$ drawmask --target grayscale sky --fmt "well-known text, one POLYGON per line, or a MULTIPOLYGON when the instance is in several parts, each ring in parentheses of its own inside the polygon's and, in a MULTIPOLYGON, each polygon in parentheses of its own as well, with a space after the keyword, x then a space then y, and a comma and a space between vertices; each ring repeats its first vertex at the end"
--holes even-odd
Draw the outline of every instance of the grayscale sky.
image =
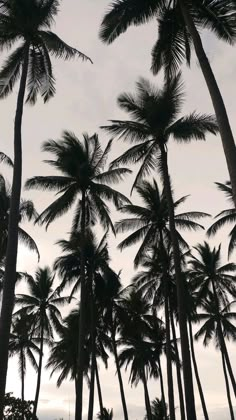
MULTIPOLYGON (((50 138, 59 138, 63 129, 74 131, 78 136, 85 132, 91 134, 98 132, 103 146, 107 144, 109 137, 98 128, 109 120, 125 117, 117 107, 116 98, 123 91, 134 91, 135 83, 141 75, 149 79, 159 86, 163 85, 161 76, 153 78, 150 72, 150 52, 156 37, 156 22, 137 28, 131 29, 110 46, 104 46, 98 38, 98 31, 102 16, 108 5, 108 0, 63 0, 55 29, 64 40, 90 56, 95 64, 83 63, 79 60, 65 63, 61 61, 53 62, 57 81, 57 95, 49 104, 43 105, 40 101, 33 107, 25 106, 23 126, 23 174, 24 180, 28 177, 52 172, 42 160, 47 157, 40 152, 41 143, 50 138)), ((200 142, 189 145, 170 145, 170 169, 176 198, 192 193, 183 209, 204 211, 215 215, 227 206, 224 196, 213 186, 215 181, 224 182, 228 177, 220 137, 209 136, 206 142, 200 142)), ((199 343, 196 347, 200 373, 211 420, 227 420, 229 416, 221 363, 220 354, 214 350, 213 345, 206 349, 199 343)), ((204 45, 223 95, 234 132, 236 134, 235 108, 236 86, 235 82, 236 66, 236 58, 235 49, 215 40, 210 34, 203 33, 204 45)), ((58 390, 55 385, 56 376, 49 380, 49 372, 44 371, 43 375, 39 409, 39 420, 69 419, 73 417, 74 405, 74 383, 65 382, 58 390)), ((196 110, 202 113, 213 113, 212 105, 196 59, 193 54, 191 70, 185 68, 183 72, 185 82, 186 102, 182 111, 186 113, 196 110)), ((37 242, 41 253, 40 266, 51 265, 60 252, 54 244, 56 240, 65 238, 70 229, 71 213, 54 224, 45 232, 44 228, 26 226, 37 242)), ((108 372, 101 366, 102 389, 105 407, 114 409, 114 420, 123 420, 117 377, 111 356, 108 372)), ((1 150, 12 156, 13 125, 16 97, 16 91, 10 98, 0 103, 1 127, 1 150)), ((120 238, 114 239, 111 234, 109 239, 113 269, 122 270, 123 285, 127 285, 133 273, 132 264, 135 248, 121 253, 115 249, 120 238)), ((128 382, 128 374, 124 374, 125 391, 131 420, 142 420, 144 415, 143 387, 131 388, 128 382)), ((18 268, 33 274, 37 264, 36 257, 21 246, 18 262, 18 268)), ((7 390, 20 396, 20 382, 18 372, 17 361, 10 360, 7 390)), ((37 192, 23 192, 24 197, 33 198, 39 212, 53 199, 52 194, 37 192)), ((26 380, 26 398, 33 400, 36 382, 36 374, 29 368, 26 380)), ((150 381, 149 386, 151 398, 160 397, 160 386, 158 382, 150 381)), ((215 238, 215 243, 223 242, 222 247, 226 259, 227 230, 215 238)), ((119 155, 126 147, 118 141, 113 145, 112 158, 119 155)), ((204 239, 204 233, 184 236, 193 244, 204 239)), ((120 188, 122 192, 129 194, 132 179, 132 175, 120 188)), ((229 350, 233 366, 236 371, 235 349, 229 344, 229 350)), ((196 400, 199 420, 203 419, 198 396, 196 400)), ((84 406, 86 411, 88 400, 88 392, 85 386, 84 406)), ((1 170, 10 180, 11 173, 2 166, 1 170)), ((98 412, 98 403, 96 398, 94 413, 98 412)), ((176 408, 180 404, 176 395, 176 408)), ((206 220, 206 227, 211 222, 206 220)), ((120 218, 114 213, 115 219, 120 218)))

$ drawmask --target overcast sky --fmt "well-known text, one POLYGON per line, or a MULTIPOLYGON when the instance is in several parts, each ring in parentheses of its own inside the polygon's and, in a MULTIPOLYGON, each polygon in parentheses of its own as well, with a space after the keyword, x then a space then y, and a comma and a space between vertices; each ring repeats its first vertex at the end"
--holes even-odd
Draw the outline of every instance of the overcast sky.
MULTIPOLYGON (((125 115, 118 109, 116 101, 118 95, 124 91, 134 92, 135 83, 140 76, 147 77, 160 87, 162 83, 161 76, 153 78, 150 72, 150 52, 156 36, 156 22, 137 28, 131 29, 110 46, 104 46, 98 38, 99 24, 108 4, 108 0, 66 0, 62 3, 55 30, 65 41, 89 55, 93 61, 93 65, 79 61, 68 62, 56 61, 54 66, 57 83, 57 95, 49 104, 44 105, 39 101, 35 107, 25 107, 23 126, 23 172, 24 180, 28 177, 52 172, 42 160, 47 157, 40 152, 41 143, 50 138, 60 138, 63 129, 73 130, 78 136, 85 132, 92 134, 98 132, 102 143, 105 147, 109 138, 98 127, 106 123, 108 119, 117 119, 125 115)), ((215 181, 224 182, 228 177, 220 137, 209 136, 206 142, 200 142, 189 145, 170 145, 170 169, 176 197, 192 193, 183 209, 204 211, 215 215, 227 206, 226 198, 213 186, 215 181)), ((200 344, 196 344, 199 369, 210 417, 215 420, 227 420, 229 416, 221 363, 220 354, 214 350, 213 345, 206 349, 200 344)), ((204 45, 223 95, 233 130, 236 135, 235 108, 236 86, 235 82, 236 66, 235 49, 215 40, 211 35, 203 33, 204 45)), ((69 419, 69 412, 73 419, 74 407, 74 383, 65 382, 58 391, 55 385, 56 377, 49 380, 49 373, 44 371, 39 406, 39 418, 43 420, 60 418, 69 419)), ((183 110, 186 113, 196 110, 202 113, 213 113, 212 105, 195 56, 193 56, 191 70, 184 69, 186 100, 183 110)), ((71 213, 51 226, 47 232, 42 228, 26 226, 39 245, 41 256, 40 266, 52 265, 53 261, 59 254, 59 249, 54 244, 56 240, 65 238, 70 229, 71 213)), ((107 408, 113 408, 115 420, 123 419, 117 378, 111 357, 107 373, 101 366, 102 384, 104 404, 107 408)), ((16 98, 16 93, 0 104, 1 126, 1 150, 12 156, 13 134, 13 126, 16 98)), ((124 285, 128 284, 133 273, 132 260, 136 249, 125 251, 122 255, 115 249, 119 239, 109 236, 113 269, 122 270, 122 278, 124 285)), ((128 383, 128 374, 124 375, 125 390, 131 420, 142 420, 144 415, 143 390, 141 386, 131 389, 128 383)), ((37 257, 21 247, 18 263, 18 268, 33 274, 37 266, 37 257)), ((20 383, 17 364, 13 359, 10 363, 7 390, 20 397, 20 383)), ((39 192, 24 192, 23 196, 34 200, 39 212, 54 199, 52 195, 39 192)), ((36 374, 29 369, 26 380, 26 399, 33 399, 36 382, 36 374)), ((160 383, 150 381, 149 386, 151 398, 160 397, 160 383)), ((216 236, 215 243, 221 242, 225 258, 227 246, 227 231, 216 236)), ((204 239, 204 234, 199 234, 185 236, 193 245, 204 239)), ((113 147, 112 158, 119 155, 125 146, 120 142, 116 142, 113 147)), ((123 193, 129 194, 132 177, 119 187, 123 193)), ((236 371, 235 349, 229 344, 229 350, 233 366, 236 371)), ((198 397, 196 391, 196 401, 199 420, 203 419, 198 397)), ((85 387, 84 405, 86 413, 88 393, 85 387)), ((1 169, 10 178, 10 170, 1 169)), ((96 399, 95 406, 95 413, 99 411, 96 399)), ((176 394, 176 406, 180 405, 176 394)))

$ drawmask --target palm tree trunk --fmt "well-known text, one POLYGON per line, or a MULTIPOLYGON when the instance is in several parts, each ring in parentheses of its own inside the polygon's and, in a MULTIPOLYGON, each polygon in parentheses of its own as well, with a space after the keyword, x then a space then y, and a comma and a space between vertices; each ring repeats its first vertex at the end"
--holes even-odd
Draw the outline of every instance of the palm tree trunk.
POLYGON ((98 368, 96 359, 95 362, 95 368, 96 380, 98 396, 100 411, 100 413, 103 413, 103 403, 101 387, 99 376, 98 368))
POLYGON ((114 325, 112 319, 111 332, 112 344, 115 361, 117 372, 119 382, 120 392, 123 410, 124 418, 124 420, 128 420, 128 414, 125 396, 124 390, 122 377, 120 368, 119 363, 117 349, 115 335, 114 325))
POLYGON ((147 384, 145 372, 145 370, 143 370, 142 380, 144 388, 145 405, 146 407, 147 416, 147 420, 152 420, 152 416, 151 405, 149 395, 147 384))
POLYGON ((168 297, 166 292, 165 294, 165 315, 166 337, 166 350, 167 370, 168 392, 169 410, 170 416, 170 420, 175 420, 175 406, 174 400, 173 379, 172 366, 171 355, 171 351, 170 332, 169 311, 168 297))
POLYGON ((91 327, 90 325, 91 331, 92 353, 91 373, 90 384, 89 404, 88 413, 88 420, 93 420, 94 400, 94 394, 95 376, 96 354, 96 330, 95 323, 94 306, 93 285, 93 277, 90 273, 89 277, 90 277, 89 281, 90 285, 90 297, 91 319, 91 327))
POLYGON ((193 364, 196 380, 199 392, 200 400, 201 400, 202 408, 204 415, 205 420, 209 420, 209 418, 206 406, 204 395, 199 375, 198 368, 195 355, 194 345, 192 327, 191 320, 189 320, 189 332, 191 351, 193 364))
POLYGON ((40 390, 41 380, 42 367, 43 355, 44 336, 44 324, 43 315, 42 317, 41 323, 40 342, 40 350, 39 359, 38 372, 36 390, 34 404, 33 411, 33 415, 32 416, 34 420, 36 418, 38 403, 40 390))
POLYGON ((173 249, 174 265, 175 269, 177 292, 178 310, 179 318, 180 336, 183 366, 183 370, 185 394, 185 399, 187 418, 189 420, 196 420, 196 415, 193 383, 191 362, 187 324, 185 301, 185 291, 180 260, 180 252, 178 240, 175 227, 175 222, 174 207, 167 161, 167 153, 163 144, 160 148, 161 151, 162 167, 164 182, 164 189, 168 206, 169 220, 170 232, 173 249))
POLYGON ((164 416, 164 420, 167 420, 167 415, 166 404, 165 395, 164 386, 162 370, 161 365, 160 357, 158 357, 158 364, 159 372, 160 382, 161 392, 161 396, 163 408, 164 416))
POLYGON ((16 275, 16 268, 18 244, 18 233, 19 211, 22 177, 22 144, 21 131, 23 111, 24 100, 26 85, 28 69, 29 45, 25 47, 24 61, 22 67, 22 71, 20 84, 17 101, 17 105, 15 117, 14 130, 14 163, 12 189, 10 208, 8 232, 8 238, 6 258, 4 284, 3 282, 2 302, 0 322, 0 373, 0 419, 2 419, 3 413, 5 390, 8 365, 8 349, 12 315, 14 304, 15 285, 16 275))
POLYGON ((209 91, 219 127, 223 147, 231 182, 232 187, 234 203, 236 207, 236 149, 233 135, 224 102, 220 91, 213 72, 203 47, 202 42, 191 15, 186 4, 186 0, 179 0, 180 6, 185 23, 192 39, 197 57, 204 77, 209 91))
POLYGON ((230 389, 227 372, 224 355, 222 351, 221 349, 221 351, 222 363, 224 375, 226 388, 226 392, 228 401, 230 414, 231 420, 235 420, 234 414, 234 410, 232 404, 231 396, 230 393, 230 389))
POLYGON ((76 383, 77 395, 75 407, 75 420, 82 420, 83 398, 83 382, 84 360, 84 350, 85 332, 86 318, 85 314, 86 310, 86 289, 85 266, 85 262, 84 245, 85 241, 86 219, 85 210, 86 198, 85 191, 82 191, 81 210, 81 253, 80 260, 81 258, 80 279, 81 283, 80 302, 79 332, 78 333, 78 344, 77 367, 77 378, 76 383))
POLYGON ((228 370, 231 381, 235 396, 236 396, 236 384, 235 379, 232 368, 230 360, 228 353, 227 347, 225 341, 221 326, 221 325, 220 321, 218 324, 218 328, 220 337, 220 343, 224 357, 225 362, 228 370))
MULTIPOLYGON (((217 327, 220 340, 220 344, 225 360, 228 370, 232 385, 234 392, 235 397, 236 395, 236 384, 233 372, 228 353, 223 333, 220 319, 218 319, 217 327)), ((218 297, 214 281, 212 281, 212 286, 214 298, 218 308, 219 308, 219 304, 218 297)))
POLYGON ((24 420, 25 415, 24 410, 24 391, 25 385, 24 381, 25 377, 25 363, 24 352, 22 348, 20 354, 21 362, 20 360, 21 366, 21 392, 22 410, 22 420, 24 420))
POLYGON ((168 393, 169 408, 170 416, 170 420, 175 420, 175 405, 174 400, 173 377, 172 367, 171 354, 171 350, 170 331, 169 308, 168 286, 169 280, 168 273, 168 269, 166 265, 166 253, 165 251, 162 231, 161 228, 159 232, 160 238, 160 248, 162 260, 163 272, 163 279, 165 283, 164 286, 165 294, 164 299, 165 297, 164 309, 165 307, 165 315, 166 337, 166 353, 167 371, 168 393))
POLYGON ((184 399, 182 383, 181 374, 181 365, 179 355, 178 347, 177 343, 175 327, 174 322, 173 311, 170 310, 170 315, 172 334, 174 343, 176 359, 176 372, 178 388, 179 396, 180 408, 181 420, 185 420, 185 412, 184 399))

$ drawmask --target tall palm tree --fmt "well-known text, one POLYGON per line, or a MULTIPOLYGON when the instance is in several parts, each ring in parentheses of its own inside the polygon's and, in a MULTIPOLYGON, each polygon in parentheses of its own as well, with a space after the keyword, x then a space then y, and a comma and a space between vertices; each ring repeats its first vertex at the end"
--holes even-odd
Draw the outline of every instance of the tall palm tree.
MULTIPOLYGON (((0 173, 0 230, 1 234, 0 243, 0 259, 5 258, 6 254, 8 238, 9 212, 10 214, 11 189, 4 177, 0 173)), ((35 221, 38 216, 34 206, 33 202, 29 200, 21 199, 19 209, 19 225, 25 221, 35 221)), ((37 246, 35 242, 29 234, 20 226, 18 226, 18 232, 19 240, 24 244, 29 247, 29 249, 36 252, 39 259, 39 252, 37 246)))
POLYGON ((217 346, 216 347, 220 349, 222 358, 222 363, 224 374, 225 379, 226 389, 230 412, 231 420, 235 419, 230 395, 230 391, 227 374, 227 362, 226 353, 227 351, 225 342, 225 338, 236 340, 236 327, 231 321, 236 319, 236 313, 230 311, 229 305, 223 306, 215 299, 214 293, 210 292, 208 297, 202 305, 204 312, 196 314, 196 320, 203 322, 203 324, 195 335, 196 339, 203 337, 203 343, 206 347, 213 338, 217 346))
MULTIPOLYGON (((35 357, 34 352, 39 353, 39 349, 37 345, 37 337, 32 336, 32 322, 31 318, 27 315, 20 315, 13 318, 12 328, 10 336, 9 347, 9 352, 10 356, 18 356, 19 360, 19 366, 21 381, 21 392, 22 406, 24 409, 24 403, 25 399, 24 395, 25 385, 26 359, 28 358, 35 370, 37 371, 38 367, 35 357)), ((24 410, 22 413, 22 419, 24 420, 25 416, 24 410)))
MULTIPOLYGON (((124 233, 131 230, 134 231, 117 246, 122 250, 127 247, 142 241, 141 245, 135 257, 134 262, 136 268, 142 259, 146 254, 148 249, 153 245, 157 246, 159 245, 163 247, 165 243, 170 241, 169 218, 167 201, 163 191, 160 190, 156 181, 151 182, 144 180, 137 185, 136 190, 139 196, 143 200, 143 205, 128 204, 119 209, 122 213, 126 213, 130 216, 120 220, 115 225, 116 233, 124 233)), ((175 224, 178 230, 190 230, 204 229, 203 226, 195 221, 210 215, 202 212, 192 211, 175 214, 175 224)), ((176 230, 180 246, 185 250, 188 249, 188 245, 179 232, 176 230)), ((185 202, 188 196, 179 198, 174 204, 175 212, 179 206, 185 202)))
POLYGON ((40 342, 39 347, 40 346, 37 382, 35 395, 33 415, 36 417, 40 390, 43 356, 43 352, 45 339, 53 339, 53 328, 58 332, 61 328, 62 318, 58 306, 63 305, 68 302, 68 297, 59 297, 57 289, 54 289, 54 275, 48 266, 44 268, 38 268, 35 274, 35 278, 29 276, 26 278, 28 283, 29 294, 18 294, 16 297, 16 304, 21 305, 21 308, 16 312, 20 314, 25 314, 33 316, 33 330, 38 333, 40 342))
POLYGON ((214 236, 220 229, 229 224, 233 224, 233 227, 229 234, 228 257, 232 255, 236 245, 236 211, 234 205, 231 183, 228 181, 224 184, 216 182, 216 184, 218 189, 224 193, 228 199, 231 205, 231 207, 227 209, 222 211, 215 216, 216 221, 211 225, 206 234, 210 237, 214 236))
MULTIPOLYGON (((204 242, 203 244, 199 244, 194 248, 197 252, 197 256, 192 256, 189 262, 188 276, 193 283, 194 287, 198 294, 198 299, 201 300, 213 295, 214 303, 219 309, 222 305, 227 306, 229 302, 229 295, 236 297, 236 282, 235 278, 236 266, 234 263, 228 263, 222 266, 221 265, 221 246, 211 249, 208 243, 204 242)), ((221 348, 231 380, 235 396, 236 394, 236 384, 223 334, 221 327, 221 323, 218 326, 220 337, 221 348)))
POLYGON ((81 234, 81 254, 80 277, 81 284, 80 295, 80 313, 78 365, 78 388, 80 391, 80 398, 78 398, 76 409, 76 420, 82 420, 83 371, 83 348, 85 324, 85 297, 86 293, 85 274, 85 257, 84 248, 86 227, 93 225, 98 220, 105 229, 110 228, 114 230, 106 201, 110 202, 118 208, 129 201, 124 195, 111 188, 110 184, 118 183, 127 174, 132 171, 124 168, 109 170, 105 170, 105 168, 112 142, 110 141, 103 152, 101 144, 96 133, 91 138, 84 134, 82 142, 72 133, 65 131, 63 134, 62 139, 57 141, 51 140, 44 143, 42 150, 51 153, 55 159, 47 162, 60 172, 60 175, 54 176, 37 176, 26 181, 26 188, 33 188, 56 191, 59 196, 52 204, 45 209, 39 217, 39 220, 47 226, 53 221, 68 211, 76 201, 76 207, 72 225, 72 231, 76 230, 80 230, 81 234))
POLYGON ((191 47, 193 46, 209 91, 219 126, 222 142, 233 189, 234 203, 236 207, 236 156, 235 143, 222 96, 210 64, 204 50, 199 32, 199 28, 207 28, 211 30, 221 39, 229 43, 233 43, 236 38, 235 22, 236 8, 235 2, 205 0, 190 1, 182 0, 147 0, 138 4, 131 0, 117 0, 111 4, 111 6, 103 19, 100 34, 101 39, 108 44, 114 41, 119 35, 123 33, 132 25, 136 26, 147 22, 153 18, 158 20, 158 36, 152 52, 152 70, 155 75, 162 67, 164 67, 167 78, 173 76, 178 70, 181 63, 185 61, 190 65, 191 51, 191 47))
POLYGON ((8 361, 8 346, 12 314, 14 302, 15 278, 17 254, 19 213, 22 176, 22 144, 21 131, 25 93, 29 91, 25 101, 34 104, 38 96, 42 96, 45 103, 55 94, 55 83, 50 56, 67 60, 77 56, 83 59, 89 59, 84 54, 67 44, 50 30, 59 9, 59 0, 30 1, 26 0, 2 0, 0 4, 0 47, 8 49, 17 44, 16 48, 9 55, 0 72, 0 98, 6 98, 11 92, 20 78, 14 126, 14 161, 12 191, 10 206, 9 223, 9 237, 7 249, 5 277, 0 322, 0 369, 1 373, 0 382, 0 417, 2 417, 8 361))
POLYGON ((187 416, 188 420, 196 420, 191 364, 189 348, 184 293, 184 285, 180 262, 180 249, 175 224, 174 206, 168 164, 168 152, 167 145, 170 138, 182 142, 189 142, 194 139, 203 141, 209 132, 216 134, 217 126, 214 117, 195 113, 178 118, 183 98, 183 92, 179 74, 173 79, 166 81, 162 90, 158 90, 145 79, 141 79, 137 84, 137 94, 135 95, 125 93, 119 96, 118 102, 121 109, 125 110, 131 116, 131 120, 126 121, 114 120, 109 127, 104 127, 107 131, 128 141, 136 144, 129 149, 113 162, 113 166, 126 162, 141 163, 134 185, 138 184, 141 179, 152 171, 158 168, 164 185, 164 191, 168 206, 169 222, 176 276, 178 301, 179 320, 183 367, 187 416))

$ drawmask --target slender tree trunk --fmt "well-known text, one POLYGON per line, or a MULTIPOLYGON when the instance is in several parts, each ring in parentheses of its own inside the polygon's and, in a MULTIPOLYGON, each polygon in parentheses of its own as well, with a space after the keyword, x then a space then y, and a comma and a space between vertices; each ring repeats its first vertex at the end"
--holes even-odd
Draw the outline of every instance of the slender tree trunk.
POLYGON ((77 387, 77 395, 75 407, 75 420, 82 420, 83 400, 83 383, 84 361, 84 346, 85 336, 86 314, 85 316, 86 308, 86 289, 85 266, 85 258, 84 249, 85 239, 86 221, 85 210, 86 198, 85 191, 82 192, 81 213, 81 253, 80 260, 81 258, 80 279, 81 283, 80 302, 79 332, 78 335, 78 344, 77 367, 77 381, 76 379, 77 387))
POLYGON ((146 407, 147 416, 147 420, 152 420, 152 416, 151 405, 149 395, 147 384, 146 376, 145 374, 145 370, 143 370, 142 380, 144 388, 145 405, 146 407))
POLYGON ((96 359, 95 361, 95 368, 96 380, 98 396, 100 411, 100 413, 103 413, 103 403, 101 387, 99 375, 97 363, 96 359))
POLYGON ((9 219, 7 251, 6 255, 5 274, 3 285, 2 302, 0 322, 0 373, 0 420, 3 418, 3 413, 5 390, 8 365, 8 349, 11 323, 14 304, 15 285, 16 275, 16 269, 18 242, 19 207, 20 203, 22 176, 22 146, 21 131, 24 100, 28 69, 29 45, 25 47, 24 61, 22 67, 22 72, 20 84, 17 101, 17 105, 15 117, 14 130, 14 160, 13 177, 9 219))
POLYGON ((174 398, 173 379, 172 366, 171 355, 171 351, 170 330, 169 313, 169 309, 168 298, 167 293, 165 293, 165 314, 166 336, 166 350, 167 370, 168 392, 170 420, 175 420, 175 407, 174 398))
POLYGON ((225 341, 224 335, 223 334, 221 324, 219 320, 218 327, 220 338, 221 343, 220 343, 224 357, 225 362, 228 370, 232 385, 234 392, 235 397, 236 395, 236 384, 235 379, 232 368, 230 360, 228 353, 227 347, 225 341))
POLYGON ((39 359, 38 372, 36 390, 34 403, 33 412, 33 419, 35 419, 37 414, 37 410, 39 398, 40 389, 41 381, 42 368, 43 354, 44 336, 44 324, 43 315, 42 318, 41 324, 40 339, 40 350, 39 359))
POLYGON ((113 320, 112 319, 111 332, 112 344, 115 361, 117 372, 119 382, 120 392, 123 410, 124 418, 124 420, 128 420, 128 414, 125 396, 124 390, 122 377, 120 368, 119 363, 117 349, 115 336, 115 332, 113 322, 113 320))
POLYGON ((165 315, 166 337, 166 353, 167 371, 168 393, 169 410, 170 414, 170 420, 175 420, 175 405, 174 400, 173 377, 172 366, 171 355, 171 351, 170 330, 169 307, 168 286, 169 280, 168 273, 168 269, 166 265, 166 253, 163 238, 162 231, 160 228, 160 248, 162 259, 163 277, 164 283, 165 297, 164 295, 165 303, 164 301, 165 315))
POLYGON ((181 420, 185 420, 185 410, 184 399, 182 383, 181 372, 181 366, 178 348, 176 336, 176 332, 174 322, 173 312, 171 311, 170 310, 170 315, 172 334, 174 343, 176 358, 176 372, 178 388, 179 396, 180 408, 181 420))
POLYGON ((198 368, 195 355, 194 344, 192 328, 191 320, 188 321, 189 327, 189 332, 191 351, 193 364, 196 380, 199 392, 200 400, 201 400, 202 408, 204 415, 205 420, 209 420, 209 418, 206 405, 203 391, 198 370, 198 368))
POLYGON ((186 4, 186 0, 179 0, 179 2, 183 17, 188 30, 191 36, 199 63, 209 91, 214 109, 218 123, 223 147, 228 169, 232 187, 234 203, 236 207, 236 151, 234 139, 224 102, 209 61, 204 50, 200 36, 197 30, 191 15, 186 4))
POLYGON ((235 420, 234 411, 233 407, 230 393, 230 389, 227 372, 224 356, 224 355, 221 349, 221 351, 222 363, 224 375, 226 388, 226 392, 228 401, 230 414, 231 420, 235 420))
POLYGON ((24 420, 25 415, 24 410, 24 398, 25 380, 25 361, 24 352, 22 348, 20 353, 21 363, 21 391, 22 409, 22 420, 24 420))
POLYGON ((179 322, 181 348, 182 354, 185 397, 186 411, 188 420, 196 420, 196 415, 193 383, 191 362, 187 324, 185 301, 185 291, 180 259, 181 261, 178 239, 176 234, 175 223, 174 207, 167 161, 167 154, 164 145, 160 146, 162 163, 162 167, 164 182, 164 189, 168 206, 169 220, 170 232, 173 250, 174 263, 176 279, 179 322))
POLYGON ((158 361, 159 375, 160 379, 161 395, 162 402, 164 415, 164 420, 167 420, 167 414, 166 403, 164 387, 163 377, 161 364, 160 357, 158 357, 158 361))
POLYGON ((88 413, 88 420, 93 420, 94 400, 94 392, 95 378, 96 356, 96 331, 95 322, 94 305, 93 286, 93 282, 92 275, 90 275, 91 284, 90 285, 90 297, 91 319, 91 327, 90 325, 91 331, 92 353, 91 373, 90 382, 89 406, 88 413))
MULTIPOLYGON (((235 379, 230 361, 230 360, 225 342, 224 336, 223 334, 221 322, 220 318, 219 317, 217 326, 218 328, 218 332, 220 340, 220 343, 221 349, 223 353, 227 367, 231 381, 234 392, 235 397, 236 395, 236 384, 235 379)), ((215 301, 217 304, 218 309, 220 312, 219 302, 217 293, 215 285, 215 283, 212 279, 212 287, 215 301)))

